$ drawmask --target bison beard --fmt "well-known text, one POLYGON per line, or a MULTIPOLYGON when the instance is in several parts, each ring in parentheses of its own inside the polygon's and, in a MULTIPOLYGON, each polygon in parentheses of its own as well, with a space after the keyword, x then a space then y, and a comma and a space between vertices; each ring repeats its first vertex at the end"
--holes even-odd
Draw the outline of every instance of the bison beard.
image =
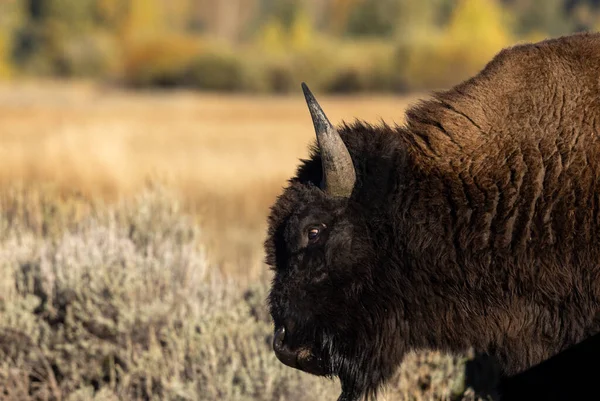
POLYGON ((460 353, 470 348, 496 357, 506 375, 513 375, 537 364, 600 330, 600 169, 600 34, 578 34, 501 51, 478 75, 407 110, 404 126, 373 126, 360 122, 333 127, 307 87, 303 86, 317 136, 309 159, 301 162, 297 172, 271 209, 268 236, 265 242, 266 262, 275 270, 268 303, 274 323, 274 352, 284 364, 314 374, 341 378, 343 400, 355 400, 374 394, 395 371, 408 350, 426 348, 460 353))

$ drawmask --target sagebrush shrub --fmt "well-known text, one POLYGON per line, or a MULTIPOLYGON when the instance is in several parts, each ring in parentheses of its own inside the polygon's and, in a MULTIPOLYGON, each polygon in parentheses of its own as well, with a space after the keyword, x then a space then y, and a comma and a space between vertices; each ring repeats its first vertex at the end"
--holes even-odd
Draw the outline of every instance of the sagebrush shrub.
MULTIPOLYGON (((135 201, 99 209, 90 208, 87 217, 45 234, 17 222, 5 213, 0 214, 0 361, 0 398, 19 400, 160 400, 279 400, 303 397, 307 384, 316 399, 335 397, 334 384, 287 369, 275 359, 270 347, 271 327, 265 304, 266 284, 243 285, 210 270, 201 245, 200 231, 181 211, 175 199, 160 189, 143 192, 135 201)), ((51 207, 38 204, 36 209, 45 210, 51 207)), ((52 201, 39 196, 38 202, 52 201)))

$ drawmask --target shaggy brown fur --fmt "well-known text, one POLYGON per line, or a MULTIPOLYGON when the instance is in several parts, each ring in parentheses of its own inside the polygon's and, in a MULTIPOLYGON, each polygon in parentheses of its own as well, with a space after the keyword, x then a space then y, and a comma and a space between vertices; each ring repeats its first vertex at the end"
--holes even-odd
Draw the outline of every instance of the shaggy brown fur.
POLYGON ((316 146, 273 207, 266 246, 267 261, 275 271, 269 302, 275 326, 288 325, 289 347, 310 346, 322 361, 326 375, 337 376, 342 380, 343 400, 356 400, 375 391, 397 368, 404 354, 412 348, 431 348, 459 352, 471 347, 498 357, 506 374, 515 374, 600 331, 600 45, 600 34, 578 34, 533 44, 520 45, 500 52, 477 76, 408 110, 406 127, 374 126, 359 122, 338 128, 355 164, 357 182, 350 199, 331 199, 319 189, 321 162, 316 146), (306 227, 323 222, 326 228, 316 242, 305 239, 306 227))

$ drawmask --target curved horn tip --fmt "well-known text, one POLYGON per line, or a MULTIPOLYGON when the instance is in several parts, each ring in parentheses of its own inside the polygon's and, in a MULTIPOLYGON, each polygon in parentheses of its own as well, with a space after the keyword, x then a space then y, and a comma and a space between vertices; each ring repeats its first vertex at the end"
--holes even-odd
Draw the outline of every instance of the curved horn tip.
POLYGON ((306 102, 318 137, 322 134, 328 134, 328 131, 333 130, 334 128, 311 91, 306 84, 302 81, 302 86, 306 102))
POLYGON ((309 88, 307 84, 304 82, 302 82, 301 85, 304 96, 306 100, 309 105, 314 105, 318 106, 318 102, 317 102, 315 97, 312 92, 309 88))
POLYGON ((318 102, 317 102, 315 97, 312 92, 306 84, 305 82, 302 82, 301 85, 306 100, 309 104, 314 104, 318 105, 318 102))
POLYGON ((321 151, 323 170, 323 174, 321 186, 330 195, 346 197, 350 196, 356 180, 356 175, 351 157, 344 143, 336 130, 330 122, 321 107, 308 87, 306 83, 302 82, 302 87, 307 104, 311 115, 319 146, 321 151))

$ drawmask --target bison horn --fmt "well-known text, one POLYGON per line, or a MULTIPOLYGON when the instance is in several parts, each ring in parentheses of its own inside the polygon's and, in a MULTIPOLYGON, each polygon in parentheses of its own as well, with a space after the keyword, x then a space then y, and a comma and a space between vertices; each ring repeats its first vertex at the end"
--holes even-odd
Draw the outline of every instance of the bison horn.
POLYGON ((317 101, 305 83, 301 83, 304 94, 313 122, 320 150, 322 163, 323 175, 321 187, 326 193, 332 196, 349 197, 353 190, 356 179, 356 175, 351 157, 345 145, 336 129, 331 124, 317 101))

